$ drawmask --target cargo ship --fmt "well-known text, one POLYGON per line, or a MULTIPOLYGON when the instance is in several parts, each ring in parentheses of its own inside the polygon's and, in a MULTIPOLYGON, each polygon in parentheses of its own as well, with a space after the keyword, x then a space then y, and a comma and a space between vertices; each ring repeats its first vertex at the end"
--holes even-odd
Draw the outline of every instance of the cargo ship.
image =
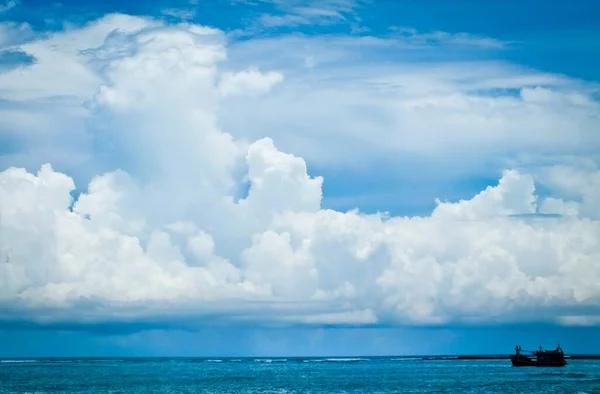
POLYGON ((524 366, 547 367, 562 367, 567 365, 563 351, 559 344, 555 350, 543 350, 541 345, 537 351, 530 351, 522 350, 520 346, 516 346, 514 355, 509 355, 513 366, 518 367, 524 366))

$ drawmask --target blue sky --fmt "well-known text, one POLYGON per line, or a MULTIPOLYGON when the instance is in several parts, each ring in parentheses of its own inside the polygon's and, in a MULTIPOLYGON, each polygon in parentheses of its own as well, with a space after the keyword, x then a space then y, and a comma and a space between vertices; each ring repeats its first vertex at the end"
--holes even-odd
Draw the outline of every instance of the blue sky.
POLYGON ((512 351, 513 346, 562 345, 568 353, 599 352, 600 294, 597 289, 600 224, 597 207, 600 178, 600 84, 600 6, 599 2, 534 1, 248 0, 116 2, 24 1, 0 2, 0 206, 0 251, 7 261, 0 275, 0 356, 95 355, 325 355, 499 353, 512 351), (204 321, 215 313, 227 324, 217 329, 204 321), (267 313, 251 301, 268 302, 267 313), (238 322, 248 318, 252 329, 238 322), (284 321, 286 329, 270 327, 284 321))
MULTIPOLYGON (((262 27, 258 34, 276 35, 281 33, 379 35, 389 34, 389 26, 410 27, 422 32, 439 31, 451 33, 465 32, 516 43, 507 51, 503 51, 501 58, 551 72, 561 73, 588 80, 597 81, 599 77, 597 67, 593 67, 600 32, 596 21, 600 6, 594 1, 580 1, 575 7, 567 2, 534 0, 493 3, 468 0, 445 2, 440 0, 414 1, 384 1, 364 2, 350 12, 341 14, 346 18, 339 23, 286 25, 262 27), (353 26, 364 30, 351 31, 353 26)), ((228 31, 249 28, 261 15, 288 16, 284 2, 215 0, 211 2, 169 1, 134 2, 126 3, 109 1, 103 2, 81 2, 73 1, 51 2, 25 0, 1 17, 5 20, 28 22, 38 31, 59 29, 64 21, 79 24, 107 13, 119 12, 137 15, 163 16, 165 12, 173 20, 178 20, 182 15, 187 20, 216 27, 228 31), (182 14, 169 15, 168 10, 180 10, 182 14)), ((288 7, 307 5, 300 2, 291 1, 288 7)), ((335 9, 325 1, 320 7, 335 9)))
POLYGON ((327 329, 262 329, 227 327, 216 330, 204 329, 193 331, 170 330, 156 331, 152 330, 118 335, 113 332, 61 331, 55 330, 0 330, 0 337, 5 345, 2 357, 112 357, 116 356, 149 357, 171 356, 176 357, 286 357, 295 356, 302 357, 383 356, 410 355, 509 354, 517 343, 535 350, 540 345, 552 349, 558 344, 571 354, 591 354, 599 352, 592 341, 596 337, 595 328, 565 328, 554 326, 527 325, 523 326, 503 326, 455 328, 391 328, 369 329, 349 328, 327 329))

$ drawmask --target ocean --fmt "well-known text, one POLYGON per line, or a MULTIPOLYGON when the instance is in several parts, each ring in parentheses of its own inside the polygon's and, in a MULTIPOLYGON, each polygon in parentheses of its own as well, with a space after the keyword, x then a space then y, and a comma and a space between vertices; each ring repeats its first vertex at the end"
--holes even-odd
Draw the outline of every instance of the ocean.
POLYGON ((397 357, 366 358, 227 358, 199 359, 170 358, 108 359, 6 359, 0 360, 0 393, 270 393, 525 393, 600 393, 600 360, 570 360, 568 366, 560 368, 511 367, 509 360, 437 360, 397 357))

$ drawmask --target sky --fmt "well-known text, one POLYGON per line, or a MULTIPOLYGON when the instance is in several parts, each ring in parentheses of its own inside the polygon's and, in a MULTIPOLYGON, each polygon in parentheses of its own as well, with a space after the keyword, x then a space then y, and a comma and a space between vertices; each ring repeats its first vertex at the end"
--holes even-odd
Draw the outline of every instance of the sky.
POLYGON ((518 343, 525 348, 562 346, 566 353, 600 353, 600 60, 599 2, 523 1, 486 2, 461 0, 247 0, 115 2, 0 0, 0 357, 87 356, 309 356, 464 354, 510 353, 518 343))

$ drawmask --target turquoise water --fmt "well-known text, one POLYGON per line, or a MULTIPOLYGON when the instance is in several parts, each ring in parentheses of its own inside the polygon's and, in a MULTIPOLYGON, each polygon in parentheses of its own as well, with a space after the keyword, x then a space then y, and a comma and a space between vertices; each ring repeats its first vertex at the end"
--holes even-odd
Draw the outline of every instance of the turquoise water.
POLYGON ((0 360, 0 393, 297 393, 564 393, 600 393, 600 360, 571 360, 565 368, 512 368, 509 360, 430 360, 390 357, 391 358, 321 359, 292 358, 286 359, 118 359, 0 360))

